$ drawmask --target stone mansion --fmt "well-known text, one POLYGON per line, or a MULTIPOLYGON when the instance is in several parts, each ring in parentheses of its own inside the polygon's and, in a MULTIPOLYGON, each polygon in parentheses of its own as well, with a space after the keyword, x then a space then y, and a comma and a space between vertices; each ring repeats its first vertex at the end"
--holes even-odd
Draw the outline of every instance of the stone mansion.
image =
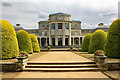
MULTIPOLYGON (((84 36, 88 33, 92 33, 96 30, 99 29, 103 29, 107 34, 108 28, 103 25, 103 23, 101 23, 97 26, 100 26, 94 29, 81 29, 81 21, 71 20, 71 16, 70 14, 62 13, 52 13, 54 14, 49 14, 49 18, 48 20, 40 21, 39 22, 38 21, 39 29, 23 29, 25 30, 29 33, 33 33, 37 36, 40 46, 41 47, 45 47, 49 45, 54 46, 71 46, 69 45, 77 46, 81 46, 82 44, 82 40, 83 42, 84 36)), ((15 30, 17 31, 23 28, 19 27, 20 25, 17 26, 15 26, 15 30)))

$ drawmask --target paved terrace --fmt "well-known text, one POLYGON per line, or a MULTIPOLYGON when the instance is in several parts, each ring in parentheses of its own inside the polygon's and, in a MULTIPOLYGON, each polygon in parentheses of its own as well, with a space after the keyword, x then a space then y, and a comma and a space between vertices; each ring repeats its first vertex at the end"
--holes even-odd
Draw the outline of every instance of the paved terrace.
MULTIPOLYGON (((112 80, 110 79, 102 73, 99 71, 96 72, 92 71, 86 72, 82 71, 84 72, 21 72, 20 74, 15 77, 16 78, 33 78, 33 79, 34 80, 34 78, 85 78, 89 78, 89 80, 112 80), (105 78, 106 79, 101 79, 101 78, 105 78), (93 78, 95 79, 92 79, 93 78)), ((58 51, 54 52, 56 51, 52 52, 49 52, 37 58, 32 59, 31 61, 35 61, 38 62, 36 61, 45 62, 62 62, 60 61, 64 62, 79 61, 84 61, 82 62, 87 61, 92 61, 85 58, 75 54, 69 51, 62 51, 56 52, 58 51)))

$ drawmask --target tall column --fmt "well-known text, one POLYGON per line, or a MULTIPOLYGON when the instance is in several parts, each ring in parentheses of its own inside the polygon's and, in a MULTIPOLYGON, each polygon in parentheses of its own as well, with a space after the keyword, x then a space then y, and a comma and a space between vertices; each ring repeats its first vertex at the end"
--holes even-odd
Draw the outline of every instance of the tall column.
POLYGON ((55 23, 55 46, 58 46, 58 23, 55 23))
POLYGON ((39 44, 40 42, 39 46, 41 47, 41 38, 39 38, 39 44))
POLYGON ((79 38, 79 47, 80 45, 80 36, 79 38))
POLYGON ((49 23, 49 45, 53 45, 51 43, 51 23, 49 23))
POLYGON ((74 45, 74 36, 73 38, 73 47, 74 45))
POLYGON ((47 45, 47 36, 46 38, 46 47, 47 45))
POLYGON ((71 23, 69 23, 69 45, 71 45, 71 23))
POLYGON ((62 38, 62 46, 65 46, 65 23, 62 23, 62 33, 63 31, 62 38))

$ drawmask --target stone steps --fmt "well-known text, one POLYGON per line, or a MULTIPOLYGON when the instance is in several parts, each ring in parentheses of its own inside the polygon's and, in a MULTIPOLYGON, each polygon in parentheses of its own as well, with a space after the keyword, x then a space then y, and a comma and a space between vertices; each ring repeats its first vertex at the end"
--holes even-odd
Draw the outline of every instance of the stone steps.
POLYGON ((72 65, 74 64, 70 65, 72 64, 65 65, 67 64, 63 64, 61 65, 27 65, 26 68, 76 68, 89 67, 97 67, 97 65, 95 64, 78 64, 72 65))
POLYGON ((30 61, 28 62, 26 63, 28 64, 32 64, 30 65, 35 64, 95 64, 95 62, 93 61, 30 61))
POLYGON ((41 62, 37 61, 39 62, 35 61, 36 62, 32 61, 29 61, 23 70, 26 71, 98 71, 99 69, 95 63, 94 61, 46 61, 48 62, 44 61, 39 61, 41 62))
POLYGON ((25 68, 24 71, 98 71, 100 69, 96 68, 25 68))

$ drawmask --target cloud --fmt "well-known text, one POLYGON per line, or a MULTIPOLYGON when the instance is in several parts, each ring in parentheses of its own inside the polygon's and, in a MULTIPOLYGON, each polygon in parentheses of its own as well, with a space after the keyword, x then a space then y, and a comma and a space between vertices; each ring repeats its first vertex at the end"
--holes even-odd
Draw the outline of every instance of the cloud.
POLYGON ((112 13, 101 13, 97 15, 101 16, 105 16, 103 17, 108 16, 113 16, 118 14, 112 13))
POLYGON ((11 4, 7 2, 2 2, 2 6, 7 7, 12 7, 12 4, 11 4))
MULTIPOLYGON (((109 24, 111 18, 116 17, 117 17, 117 9, 116 7, 118 2, 114 0, 83 0, 63 0, 65 1, 57 0, 46 0, 48 1, 42 0, 35 0, 35 2, 32 1, 34 0, 29 0, 33 2, 2 2, 5 3, 1 5, 3 6, 2 13, 3 13, 2 15, 3 19, 9 20, 13 26, 14 25, 18 23, 21 23, 24 27, 25 28, 37 28, 38 26, 38 21, 47 19, 49 15, 49 14, 53 13, 60 12, 71 14, 71 19, 73 19, 78 20, 82 22, 82 28, 95 28, 98 23, 100 22, 104 22, 105 24, 109 24), (9 7, 4 7, 7 3, 9 7)), ((21 1, 23 0, 18 0, 21 1)))
POLYGON ((42 19, 40 18, 44 19, 49 17, 48 16, 49 14, 45 12, 41 12, 43 11, 39 12, 38 17, 38 18, 42 19))

